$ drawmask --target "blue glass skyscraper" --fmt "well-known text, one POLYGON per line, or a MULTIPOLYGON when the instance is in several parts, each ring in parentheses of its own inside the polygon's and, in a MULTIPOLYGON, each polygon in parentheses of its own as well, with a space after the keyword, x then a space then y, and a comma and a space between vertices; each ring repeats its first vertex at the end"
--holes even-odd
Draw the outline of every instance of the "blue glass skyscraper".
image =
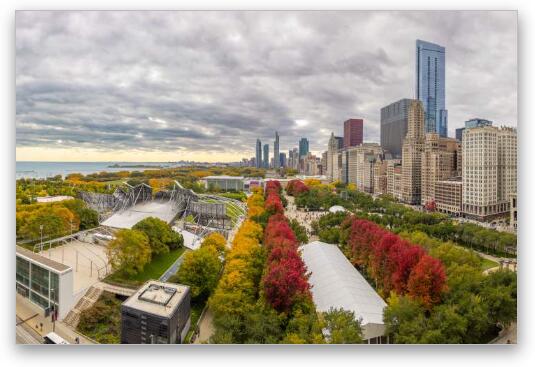
POLYGON ((433 43, 417 40, 416 43, 416 98, 423 102, 425 114, 425 124, 426 132, 438 132, 440 136, 447 137, 448 131, 448 121, 447 111, 445 107, 445 48, 433 43))

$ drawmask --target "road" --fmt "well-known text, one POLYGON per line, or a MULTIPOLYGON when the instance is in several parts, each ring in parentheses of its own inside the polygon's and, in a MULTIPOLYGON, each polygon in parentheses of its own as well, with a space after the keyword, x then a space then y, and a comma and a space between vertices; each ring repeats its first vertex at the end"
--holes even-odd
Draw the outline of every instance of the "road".
MULTIPOLYGON (((42 344, 42 339, 38 337, 24 327, 24 324, 19 324, 21 325, 16 325, 16 343, 19 344, 42 344)), ((18 318, 16 318, 16 322, 18 322, 21 320, 18 318)))

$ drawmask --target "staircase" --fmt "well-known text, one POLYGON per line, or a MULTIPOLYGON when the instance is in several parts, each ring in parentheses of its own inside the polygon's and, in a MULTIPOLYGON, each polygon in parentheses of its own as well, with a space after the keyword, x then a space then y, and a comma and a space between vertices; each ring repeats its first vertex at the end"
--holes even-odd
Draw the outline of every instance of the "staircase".
POLYGON ((80 320, 80 316, 83 311, 88 309, 93 306, 103 292, 102 288, 91 286, 84 295, 78 302, 75 306, 67 315, 63 320, 63 322, 75 330, 80 320))

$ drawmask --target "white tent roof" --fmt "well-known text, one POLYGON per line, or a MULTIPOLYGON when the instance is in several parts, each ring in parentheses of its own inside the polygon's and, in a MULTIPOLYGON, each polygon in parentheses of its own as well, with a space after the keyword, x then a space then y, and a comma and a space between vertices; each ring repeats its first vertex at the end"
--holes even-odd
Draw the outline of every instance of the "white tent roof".
MULTIPOLYGON (((317 241, 315 241, 300 247, 302 258, 311 274, 309 281, 312 287, 312 294, 314 303, 318 312, 325 312, 332 308, 341 308, 349 311, 353 311, 357 319, 362 319, 366 339, 378 335, 366 335, 366 324, 373 324, 383 325, 383 309, 387 306, 384 301, 343 254, 337 246, 317 241)), ((371 325, 367 328, 372 330, 371 325)))
POLYGON ((332 206, 329 210, 329 212, 334 213, 339 212, 343 212, 347 210, 343 207, 339 205, 334 205, 336 206, 332 206))

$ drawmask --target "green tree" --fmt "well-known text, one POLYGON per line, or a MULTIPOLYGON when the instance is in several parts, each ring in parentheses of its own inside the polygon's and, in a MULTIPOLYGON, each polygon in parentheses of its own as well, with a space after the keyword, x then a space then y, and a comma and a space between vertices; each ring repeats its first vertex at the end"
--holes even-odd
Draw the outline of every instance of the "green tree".
POLYGON ((175 249, 183 245, 183 239, 182 235, 172 230, 166 222, 158 218, 152 217, 147 217, 133 226, 133 229, 143 232, 147 235, 152 252, 155 255, 169 252, 170 249, 175 249))
POLYGON ((331 308, 328 312, 322 314, 322 318, 324 322, 324 328, 327 332, 329 336, 327 339, 330 344, 358 344, 363 342, 363 334, 360 322, 356 320, 355 315, 352 311, 348 311, 341 309, 335 309, 331 308))
POLYGON ((306 228, 300 224, 298 220, 294 218, 290 222, 290 226, 295 234, 297 239, 301 245, 302 244, 308 243, 308 237, 306 232, 306 228))
POLYGON ((180 283, 191 286, 192 299, 206 299, 212 292, 216 286, 221 268, 221 263, 216 248, 212 246, 204 246, 197 250, 186 253, 182 264, 177 274, 176 280, 180 283))
POLYGON ((108 258, 111 265, 114 270, 123 272, 128 275, 135 275, 143 270, 144 266, 151 260, 151 249, 147 235, 145 233, 135 230, 124 229, 117 232, 116 238, 109 243, 107 248, 108 258))

